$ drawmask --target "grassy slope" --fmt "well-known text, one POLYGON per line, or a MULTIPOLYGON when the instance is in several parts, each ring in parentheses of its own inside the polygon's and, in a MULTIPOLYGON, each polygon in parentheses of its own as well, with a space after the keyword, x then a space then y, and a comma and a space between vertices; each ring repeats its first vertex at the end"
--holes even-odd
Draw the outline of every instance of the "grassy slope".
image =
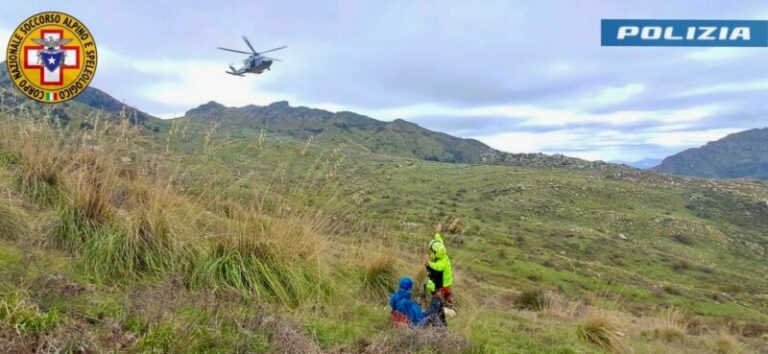
MULTIPOLYGON (((392 347, 385 306, 386 292, 378 289, 402 274, 418 276, 418 263, 433 225, 458 217, 466 224, 462 235, 449 235, 449 248, 456 268, 458 317, 451 324, 458 347, 468 351, 565 353, 595 351, 599 348, 578 338, 577 326, 588 312, 603 308, 624 327, 626 343, 638 352, 700 352, 734 348, 755 349, 768 317, 766 299, 767 187, 761 183, 690 180, 635 173, 625 170, 583 171, 443 164, 375 155, 352 144, 308 143, 249 129, 220 127, 194 122, 150 122, 148 130, 114 146, 103 140, 106 168, 118 168, 112 183, 170 195, 155 212, 185 226, 168 232, 175 237, 187 237, 204 259, 178 257, 178 264, 219 264, 223 258, 205 258, 209 249, 232 246, 210 241, 212 236, 232 233, 256 237, 251 225, 244 230, 236 221, 252 215, 241 210, 255 207, 258 224, 273 223, 276 228, 260 229, 270 238, 292 241, 273 250, 288 259, 309 248, 321 248, 319 281, 326 290, 300 291, 297 295, 261 297, 226 280, 192 276, 213 271, 196 272, 175 263, 150 271, 128 272, 118 280, 91 266, 100 256, 88 257, 89 248, 67 249, 47 241, 46 230, 66 216, 67 204, 42 203, 17 183, 24 163, 14 156, 15 145, 3 140, 2 188, 12 207, 22 211, 13 218, 31 230, 26 237, 8 237, 0 243, 1 293, 6 304, 21 296, 36 307, 0 326, 29 322, 34 329, 15 339, 25 345, 43 342, 100 349, 184 351, 311 351, 319 348, 355 351, 392 347), (671 306, 681 309, 690 324, 679 338, 657 334, 659 310, 671 306), (300 225, 317 225, 318 245, 305 245, 276 230, 300 225), (533 310, 526 309, 519 292, 535 294, 533 310), (551 291, 556 301, 545 301, 533 290, 551 291), (735 344, 728 333, 747 334, 735 344), (141 182, 134 185, 124 180, 137 174, 141 182), (133 159, 127 167, 119 163, 121 156, 133 159), (159 134, 147 134, 156 125, 159 134)), ((119 229, 144 214, 124 201, 113 200, 125 190, 114 188, 108 204, 119 211, 102 222, 119 229)), ((245 257, 240 269, 247 275, 263 256, 245 257)), ((234 256, 262 249, 236 244, 234 256)), ((61 190, 74 195, 79 192, 67 178, 61 190)), ((301 269, 312 269, 313 260, 294 260, 301 269)), ((12 124, 3 124, 7 138, 16 134, 12 124)))

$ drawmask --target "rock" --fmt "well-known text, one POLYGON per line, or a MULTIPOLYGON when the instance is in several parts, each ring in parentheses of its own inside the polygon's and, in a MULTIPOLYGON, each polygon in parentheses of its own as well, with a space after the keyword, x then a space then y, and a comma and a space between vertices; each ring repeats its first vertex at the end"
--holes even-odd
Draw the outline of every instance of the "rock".
POLYGON ((621 233, 617 236, 621 239, 624 240, 628 240, 629 238, 625 235, 622 233, 621 233))
POLYGON ((133 160, 129 157, 122 157, 121 156, 120 161, 125 164, 130 164, 132 161, 133 160))

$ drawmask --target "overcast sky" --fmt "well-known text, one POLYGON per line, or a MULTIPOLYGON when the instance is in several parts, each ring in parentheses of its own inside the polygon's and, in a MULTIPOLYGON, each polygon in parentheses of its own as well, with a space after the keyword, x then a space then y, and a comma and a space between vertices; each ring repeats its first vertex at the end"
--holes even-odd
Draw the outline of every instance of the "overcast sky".
POLYGON ((27 17, 39 11, 56 10, 67 12, 83 21, 93 33, 99 49, 99 66, 93 85, 134 106, 160 117, 174 117, 211 99, 233 107, 287 100, 293 105, 353 111, 383 120, 402 118, 435 130, 477 139, 504 151, 558 153, 590 159, 627 160, 663 157, 740 130, 768 126, 768 48, 666 48, 600 47, 600 18, 723 19, 768 19, 768 4, 764 1, 461 1, 252 1, 88 1, 6 1, 0 14, 0 38, 3 52, 11 30, 27 17), (239 35, 246 34, 258 51, 288 44, 287 49, 269 54, 285 61, 276 63, 271 72, 242 78, 224 74, 227 65, 245 59, 239 54, 215 50, 215 46, 245 48, 239 35))

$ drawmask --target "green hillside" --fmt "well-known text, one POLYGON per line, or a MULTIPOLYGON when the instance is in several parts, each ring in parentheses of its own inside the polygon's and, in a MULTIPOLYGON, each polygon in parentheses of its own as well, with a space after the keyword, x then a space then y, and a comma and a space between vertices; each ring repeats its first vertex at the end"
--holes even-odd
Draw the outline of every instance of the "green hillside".
POLYGON ((210 102, 177 119, 136 122, 123 113, 105 121, 94 107, 75 102, 33 110, 0 109, 0 266, 0 349, 5 352, 110 352, 449 353, 708 353, 763 352, 768 339, 768 185, 762 182, 705 180, 670 176, 559 156, 491 154, 482 165, 427 161, 428 153, 448 154, 450 136, 429 132, 403 121, 384 123, 350 113, 331 113, 279 103, 264 107, 227 108, 210 102), (457 224, 445 237, 454 266, 457 317, 450 319, 448 331, 397 330, 389 327, 388 295, 401 274, 423 279, 421 263, 435 224, 457 224), (62 125, 39 116, 58 108, 76 124, 62 125), (443 150, 418 150, 422 142, 443 150))
POLYGON ((658 166, 653 169, 661 172, 673 174, 714 178, 741 178, 768 179, 768 128, 753 129, 729 135, 722 139, 707 144, 699 148, 690 149, 668 157, 658 166))
POLYGON ((384 122, 350 112, 334 113, 322 110, 303 107, 292 107, 285 101, 263 106, 250 105, 238 108, 229 108, 215 102, 210 102, 187 112, 185 118, 207 121, 220 121, 225 129, 236 129, 246 128, 254 130, 264 129, 269 132, 304 139, 312 136, 319 140, 331 142, 345 142, 361 146, 372 152, 437 161, 459 163, 480 161, 483 155, 494 153, 493 149, 476 140, 456 138, 446 134, 431 131, 414 124, 399 119, 391 122, 384 122))

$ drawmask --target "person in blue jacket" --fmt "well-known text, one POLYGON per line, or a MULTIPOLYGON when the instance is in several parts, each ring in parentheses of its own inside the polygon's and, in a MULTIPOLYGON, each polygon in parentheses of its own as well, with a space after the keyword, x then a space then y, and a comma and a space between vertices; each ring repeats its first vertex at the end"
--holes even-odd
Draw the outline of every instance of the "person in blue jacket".
POLYGON ((423 311, 418 303, 412 299, 411 290, 413 287, 413 282, 411 278, 407 277, 402 277, 399 281, 399 289, 391 295, 389 304, 394 314, 400 314, 406 317, 410 325, 417 326, 422 326, 431 324, 435 324, 434 318, 441 309, 440 302, 442 299, 438 297, 434 298, 427 312, 423 311))
POLYGON ((411 290, 413 287, 413 282, 411 278, 407 277, 402 277, 399 281, 399 289, 391 295, 389 304, 393 312, 398 313, 406 317, 411 325, 417 325, 421 323, 426 316, 419 305, 412 299, 411 290))

